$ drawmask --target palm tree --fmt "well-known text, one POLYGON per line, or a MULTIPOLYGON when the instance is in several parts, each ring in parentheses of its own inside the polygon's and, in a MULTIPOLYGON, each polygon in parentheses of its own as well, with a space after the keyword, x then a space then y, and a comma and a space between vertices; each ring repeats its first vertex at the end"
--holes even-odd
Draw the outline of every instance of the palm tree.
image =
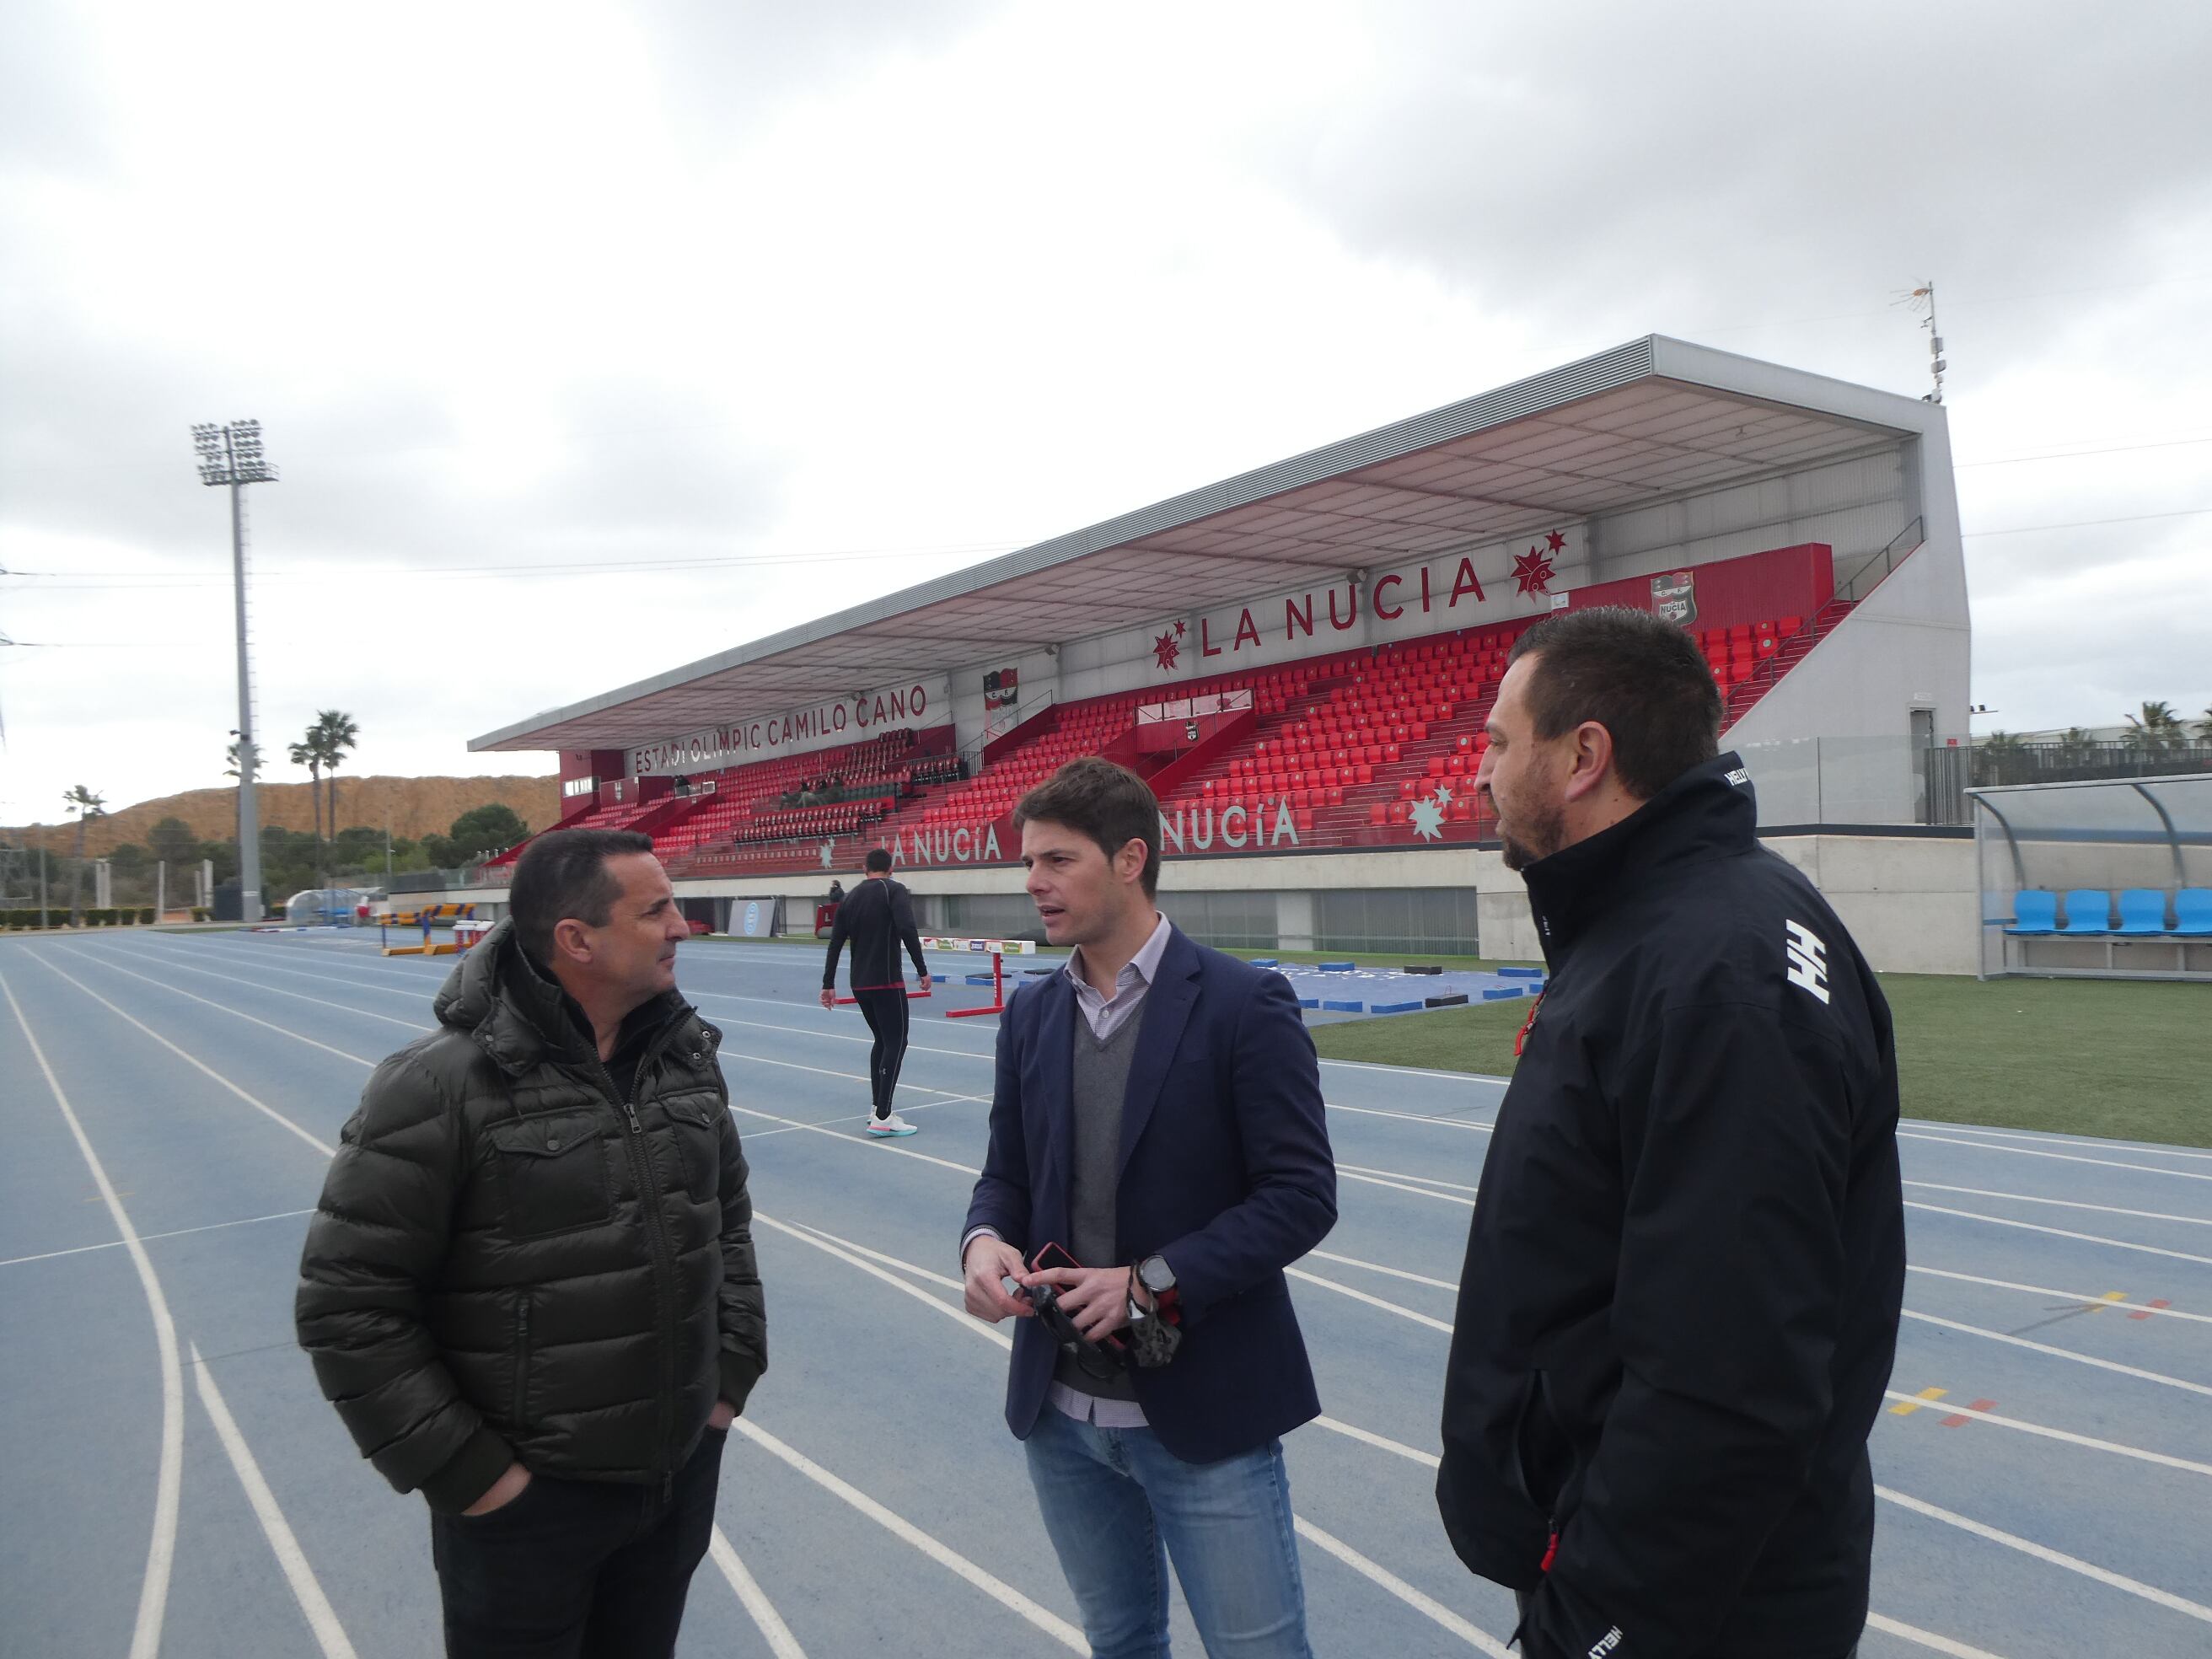
POLYGON ((65 808, 76 815, 76 848, 71 879, 71 926, 79 926, 82 921, 81 884, 85 850, 86 825, 90 819, 104 815, 104 798, 79 783, 64 793, 65 808))
POLYGON ((2198 723, 2197 733, 2199 741, 2212 743, 2212 707, 2208 707, 2204 712, 2204 719, 2198 723))
POLYGON ((234 779, 240 777, 240 743, 234 738, 226 748, 226 764, 224 776, 234 779))
POLYGON ((358 726, 350 715, 338 709, 319 710, 314 726, 310 728, 310 739, 320 748, 322 766, 329 779, 325 786, 328 805, 328 823, 331 839, 334 842, 337 828, 336 802, 336 775, 346 752, 357 747, 358 726))
POLYGON ((2126 715, 2130 729, 2126 738, 2130 744, 2149 756, 2164 755, 2185 741, 2186 732, 2185 725, 2166 701, 2146 701, 2140 706, 2140 714, 2126 715))

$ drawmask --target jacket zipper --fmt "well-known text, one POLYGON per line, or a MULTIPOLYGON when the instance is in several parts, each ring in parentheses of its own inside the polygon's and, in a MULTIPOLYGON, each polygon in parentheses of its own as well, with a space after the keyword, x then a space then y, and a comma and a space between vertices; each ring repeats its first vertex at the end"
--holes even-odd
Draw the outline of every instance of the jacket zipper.
POLYGON ((526 1383, 532 1349, 530 1319, 532 1297, 526 1288, 521 1294, 516 1314, 517 1348, 512 1419, 518 1431, 526 1421, 526 1383))
MULTIPOLYGON (((664 1375, 658 1403, 657 1456, 662 1462, 662 1492, 664 1504, 672 1498, 673 1468, 667 1456, 670 1419, 669 1396, 673 1386, 673 1357, 678 1345, 671 1310, 674 1275, 672 1255, 661 1210, 661 1192, 652 1174, 651 1161, 643 1144, 641 1126, 632 1101, 620 1096, 605 1064, 594 1054, 594 1064, 608 1096, 620 1106, 629 1131, 626 1139, 642 1203, 647 1211, 654 1265, 653 1293, 664 1375)), ((639 1056, 632 1088, 658 1058, 669 1034, 664 1032, 639 1056)))

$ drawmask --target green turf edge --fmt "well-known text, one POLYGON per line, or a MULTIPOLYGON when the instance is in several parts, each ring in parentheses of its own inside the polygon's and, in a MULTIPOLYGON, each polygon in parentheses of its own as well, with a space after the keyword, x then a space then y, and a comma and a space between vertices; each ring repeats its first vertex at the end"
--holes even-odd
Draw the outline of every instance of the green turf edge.
MULTIPOLYGON (((1982 981, 1952 976, 1884 975, 1881 980, 1893 1013, 1905 1115, 1923 1120, 2212 1147, 2212 986, 2148 981, 2010 979, 1982 981)), ((1528 1005, 1519 1001, 1316 1026, 1311 1035, 1326 1058, 1505 1076, 1513 1070, 1512 1042, 1528 1005)))

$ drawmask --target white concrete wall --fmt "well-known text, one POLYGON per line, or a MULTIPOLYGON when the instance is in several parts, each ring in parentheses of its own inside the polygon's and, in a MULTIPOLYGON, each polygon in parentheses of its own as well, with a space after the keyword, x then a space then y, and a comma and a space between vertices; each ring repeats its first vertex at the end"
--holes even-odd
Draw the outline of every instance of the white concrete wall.
MULTIPOLYGON (((1966 975, 1975 973, 1980 915, 1972 839, 1959 836, 1806 836, 1766 837, 1766 845, 1805 872, 1842 918, 1869 962, 1881 971, 1966 975)), ((1484 955, 1509 961, 1540 961, 1541 954, 1521 881, 1495 849, 1462 847, 1359 854, 1316 852, 1275 856, 1170 860, 1162 870, 1163 907, 1181 891, 1271 891, 1279 894, 1278 926, 1285 950, 1302 948, 1289 940, 1313 933, 1312 894, 1327 889, 1474 888, 1484 955)), ((830 872, 818 881, 790 876, 677 882, 678 896, 784 897, 787 918, 804 917, 827 890, 830 872)), ((1000 866, 902 871, 899 878, 918 894, 1018 894, 1020 870, 1000 866)), ((474 896, 505 898, 503 890, 474 896)), ((841 870, 848 889, 856 877, 841 870)))

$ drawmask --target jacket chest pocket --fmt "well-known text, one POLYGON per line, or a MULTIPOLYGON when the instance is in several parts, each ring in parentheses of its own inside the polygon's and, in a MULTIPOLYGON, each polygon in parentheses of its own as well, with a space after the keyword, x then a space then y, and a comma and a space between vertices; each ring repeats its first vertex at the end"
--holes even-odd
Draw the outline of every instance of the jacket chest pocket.
POLYGON ((613 1185, 596 1121, 589 1112, 552 1115, 497 1125, 489 1133, 500 1188, 505 1230, 515 1237, 534 1237, 601 1224, 612 1218, 613 1185))
POLYGON ((696 1199, 712 1200, 719 1193, 720 1148, 715 1117, 724 1110, 718 1099, 709 1095, 674 1097, 663 1104, 681 1156, 681 1164, 686 1188, 696 1199))

